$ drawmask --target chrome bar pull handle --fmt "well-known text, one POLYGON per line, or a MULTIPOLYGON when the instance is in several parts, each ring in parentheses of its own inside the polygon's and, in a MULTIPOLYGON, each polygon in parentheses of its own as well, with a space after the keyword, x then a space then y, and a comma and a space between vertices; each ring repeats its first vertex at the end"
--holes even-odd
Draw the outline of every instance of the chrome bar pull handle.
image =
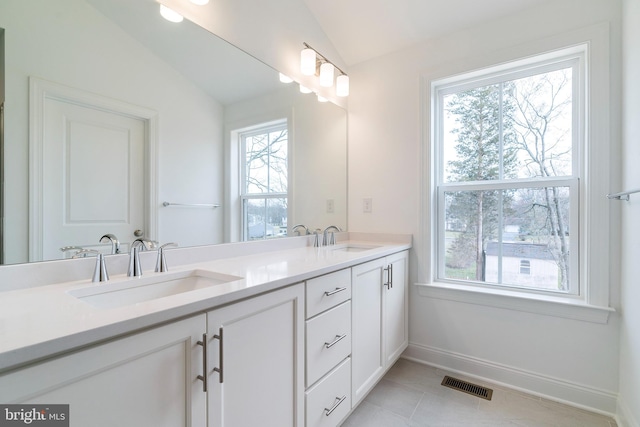
POLYGON ((383 271, 385 271, 387 276, 386 279, 385 283, 383 283, 383 287, 384 286, 388 289, 392 288, 391 287, 390 278, 390 266, 388 265, 387 267, 383 268, 383 271))
POLYGON ((336 400, 334 404, 331 408, 325 408, 325 415, 328 416, 346 399, 346 395, 345 395, 341 397, 336 397, 335 400, 336 400))
POLYGON ((202 337, 202 341, 197 341, 197 345, 201 345, 203 348, 203 375, 198 375, 197 378, 203 382, 203 392, 207 393, 208 389, 208 382, 207 353, 207 335, 205 332, 202 337))
POLYGON ((391 288, 393 288, 393 264, 389 264, 389 283, 391 288))
POLYGON ((216 367, 212 370, 219 373, 219 383, 223 384, 223 328, 221 327, 219 328, 219 332, 218 334, 213 336, 214 339, 218 339, 219 341, 219 367, 216 367))
POLYGON ((342 334, 344 335, 336 335, 335 339, 331 342, 329 343, 325 342, 325 347, 328 349, 332 347, 347 336, 347 334, 342 334))
POLYGON ((336 288, 335 290, 331 291, 325 291, 324 294, 326 296, 330 296, 343 291, 347 290, 347 287, 343 287, 341 288, 336 288))

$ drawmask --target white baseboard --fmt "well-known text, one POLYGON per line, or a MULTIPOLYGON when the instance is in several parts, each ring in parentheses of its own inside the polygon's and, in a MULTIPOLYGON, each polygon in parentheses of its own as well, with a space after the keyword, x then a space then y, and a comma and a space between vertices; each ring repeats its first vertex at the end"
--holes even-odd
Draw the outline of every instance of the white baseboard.
POLYGON ((617 413, 615 418, 618 425, 618 427, 640 427, 640 424, 633 415, 628 406, 624 403, 623 399, 618 399, 617 413))
MULTIPOLYGON (((617 393, 591 387, 557 378, 542 375, 517 368, 492 362, 445 350, 410 343, 402 357, 414 361, 500 385, 548 399, 609 416, 614 417, 618 408, 617 393)), ((629 427, 640 427, 636 424, 630 424, 629 427)))

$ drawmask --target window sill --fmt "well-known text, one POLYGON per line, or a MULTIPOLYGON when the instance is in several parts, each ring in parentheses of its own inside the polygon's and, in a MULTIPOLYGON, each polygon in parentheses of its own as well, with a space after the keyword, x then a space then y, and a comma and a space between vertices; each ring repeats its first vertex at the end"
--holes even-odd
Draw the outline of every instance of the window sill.
POLYGON ((607 324, 610 314, 615 312, 614 308, 590 305, 579 300, 573 300, 566 298, 543 295, 538 295, 515 291, 480 288, 466 285, 438 282, 430 284, 415 283, 420 296, 426 297, 513 310, 576 320, 602 324, 607 324))

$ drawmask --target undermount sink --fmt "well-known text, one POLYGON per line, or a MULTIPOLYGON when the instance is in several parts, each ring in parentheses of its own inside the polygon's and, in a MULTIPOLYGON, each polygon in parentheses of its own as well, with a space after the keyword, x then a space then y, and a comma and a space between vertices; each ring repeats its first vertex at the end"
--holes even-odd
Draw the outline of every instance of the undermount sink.
POLYGON ((172 273, 161 273, 148 277, 132 278, 116 283, 107 282, 80 289, 68 291, 68 294, 98 308, 111 308, 122 307, 166 297, 235 281, 242 279, 239 277, 199 270, 172 273))
POLYGON ((335 251, 356 252, 361 252, 381 247, 380 246, 372 245, 348 244, 348 245, 339 247, 331 250, 335 251))

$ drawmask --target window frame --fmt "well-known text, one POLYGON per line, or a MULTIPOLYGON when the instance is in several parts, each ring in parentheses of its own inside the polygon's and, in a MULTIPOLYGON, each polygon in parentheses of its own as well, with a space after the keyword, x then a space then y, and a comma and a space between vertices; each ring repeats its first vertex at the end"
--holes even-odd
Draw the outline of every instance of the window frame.
POLYGON ((500 283, 472 280, 458 280, 446 277, 445 259, 446 255, 445 241, 446 227, 445 196, 446 192, 506 190, 527 188, 538 189, 549 187, 568 187, 570 196, 570 230, 579 230, 580 196, 580 181, 584 169, 581 154, 585 145, 584 118, 586 93, 585 82, 586 64, 586 52, 571 49, 566 52, 558 52, 551 59, 545 56, 528 58, 525 63, 517 61, 486 69, 481 74, 476 72, 432 82, 433 112, 434 119, 433 124, 435 136, 433 144, 436 155, 434 160, 436 201, 436 215, 435 226, 437 239, 436 250, 436 280, 441 282, 462 283, 472 286, 512 289, 535 293, 574 296, 579 297, 583 292, 580 283, 580 233, 571 233, 569 237, 570 257, 569 290, 559 291, 521 286, 516 284, 500 283), (483 87, 559 70, 572 69, 572 170, 570 175, 546 177, 507 179, 499 179, 483 181, 455 182, 448 181, 444 175, 446 168, 444 162, 444 98, 448 95, 479 87, 483 87))
MULTIPOLYGON (((238 150, 239 192, 238 196, 239 204, 239 212, 240 237, 242 241, 250 241, 247 234, 248 230, 248 225, 246 222, 245 207, 248 200, 264 200, 266 205, 270 199, 287 199, 287 205, 289 205, 290 193, 290 179, 291 135, 288 118, 281 119, 257 124, 241 130, 237 131, 238 150), (278 192, 250 193, 246 192, 246 172, 247 168, 246 149, 246 139, 252 136, 273 132, 280 130, 287 130, 287 192, 278 192)), ((286 237, 288 234, 269 237, 271 238, 280 237, 286 237)), ((268 238, 265 232, 264 240, 268 238)), ((287 212, 287 219, 289 216, 289 212, 287 212)))
POLYGON ((609 23, 604 22, 573 31, 536 39, 503 49, 486 48, 476 55, 452 60, 427 69, 420 75, 421 137, 421 177, 419 189, 420 207, 419 237, 414 244, 415 255, 420 261, 417 266, 415 285, 419 296, 507 309, 602 324, 606 324, 618 301, 617 294, 612 292, 612 284, 616 282, 620 259, 611 243, 619 239, 621 234, 619 221, 612 221, 612 207, 602 199, 614 188, 620 173, 612 169, 610 161, 620 155, 619 117, 610 113, 620 95, 612 78, 615 63, 611 56, 611 29, 609 23), (585 52, 586 71, 584 84, 587 89, 585 103, 585 151, 581 153, 585 168, 580 188, 581 211, 579 215, 581 261, 580 266, 580 280, 581 292, 580 296, 548 295, 439 282, 435 278, 435 229, 434 225, 436 201, 434 166, 435 153, 434 144, 432 83, 465 73, 481 72, 486 68, 517 61, 525 63, 528 57, 546 55, 552 58, 557 51, 566 52, 571 49, 585 52))

